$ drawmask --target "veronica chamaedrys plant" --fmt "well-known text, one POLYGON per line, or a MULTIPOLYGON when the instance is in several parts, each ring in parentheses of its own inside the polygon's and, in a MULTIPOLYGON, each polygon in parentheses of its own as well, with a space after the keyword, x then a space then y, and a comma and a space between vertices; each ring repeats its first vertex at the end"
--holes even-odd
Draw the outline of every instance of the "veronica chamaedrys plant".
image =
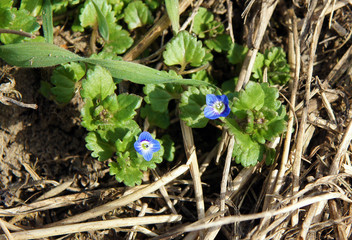
POLYGON ((207 118, 212 120, 217 119, 220 117, 226 117, 228 116, 230 112, 229 103, 228 97, 225 95, 219 95, 219 96, 212 94, 207 94, 206 97, 206 103, 207 105, 204 110, 204 116, 207 118))
POLYGON ((146 161, 150 161, 153 157, 153 153, 159 151, 161 147, 159 142, 153 138, 149 132, 144 131, 144 132, 141 133, 138 139, 134 144, 134 147, 137 152, 143 156, 143 157, 146 161))

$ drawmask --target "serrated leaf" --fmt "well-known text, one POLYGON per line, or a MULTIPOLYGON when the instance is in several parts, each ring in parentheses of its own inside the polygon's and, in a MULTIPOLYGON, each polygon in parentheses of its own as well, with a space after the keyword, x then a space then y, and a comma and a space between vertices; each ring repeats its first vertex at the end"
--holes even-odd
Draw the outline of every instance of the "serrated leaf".
POLYGON ((179 32, 179 1, 177 0, 165 0, 165 4, 168 15, 171 22, 173 31, 175 35, 179 32))
POLYGON ((277 100, 279 96, 279 92, 277 88, 271 87, 270 87, 268 83, 262 83, 261 86, 265 94, 264 105, 266 107, 273 110, 277 110, 281 105, 281 101, 277 100))
POLYGON ((128 28, 131 30, 136 29, 134 28, 140 27, 147 24, 151 24, 153 22, 153 18, 151 13, 147 6, 141 1, 135 1, 128 4, 124 11, 124 21, 128 24, 128 28))
MULTIPOLYGON (((118 156, 117 159, 118 162, 111 162, 109 163, 110 171, 110 175, 114 175, 116 179, 118 182, 122 182, 127 186, 128 186, 132 187, 136 185, 140 185, 142 181, 141 181, 143 177, 143 174, 138 168, 134 167, 126 167, 126 162, 128 158, 126 155, 126 157, 122 156, 118 156)), ((129 153, 125 153, 125 155, 127 154, 129 153)))
POLYGON ((208 11, 207 10, 206 8, 202 7, 200 7, 197 13, 194 18, 193 22, 193 26, 192 31, 197 34, 200 38, 204 38, 205 36, 205 30, 206 32, 209 28, 209 24, 214 20, 214 17, 212 13, 208 11))
POLYGON ((233 153, 234 158, 235 156, 236 163, 238 163, 245 167, 253 166, 257 164, 258 162, 262 160, 264 149, 264 147, 255 141, 253 141, 250 135, 243 133, 237 123, 235 119, 231 119, 225 118, 226 127, 230 130, 228 131, 233 135, 235 139, 235 143, 233 153))
POLYGON ((100 34, 103 38, 105 41, 109 40, 109 27, 106 19, 104 15, 97 4, 96 5, 95 0, 91 0, 95 9, 97 14, 97 18, 99 29, 100 34))
MULTIPOLYGON (((132 94, 127 94, 123 93, 125 94, 120 94, 117 96, 113 95, 116 96, 116 103, 111 110, 114 114, 114 121, 116 121, 122 123, 122 122, 133 118, 136 114, 135 110, 139 108, 141 104, 142 100, 143 99, 139 96, 132 94)), ((106 109, 110 110, 109 106, 105 106, 106 109)))
POLYGON ((141 112, 140 113, 142 118, 148 118, 148 121, 151 125, 159 127, 165 129, 170 125, 170 120, 168 111, 164 112, 160 112, 154 111, 150 105, 145 105, 141 110, 141 112))
MULTIPOLYGON (((30 16, 28 11, 23 9, 22 10, 18 10, 15 8, 10 9, 15 16, 13 20, 7 27, 8 29, 22 31, 29 33, 33 33, 39 29, 40 25, 36 22, 36 18, 30 16)), ((1 42, 5 44, 16 43, 17 43, 21 41, 26 37, 18 35, 14 34, 9 34, 1 33, 0 38, 1 42)))
POLYGON ((113 145, 108 142, 101 139, 99 135, 95 132, 88 132, 88 133, 85 139, 86 141, 86 146, 88 150, 92 151, 91 156, 92 154, 92 157, 98 158, 99 161, 104 161, 112 157, 113 153, 116 151, 114 145, 113 145))
POLYGON ((207 124, 209 119, 204 116, 203 110, 206 103, 206 95, 215 92, 211 89, 203 86, 199 88, 191 87, 181 95, 181 103, 179 104, 180 112, 180 119, 184 120, 188 126, 195 128, 203 128, 207 124))
POLYGON ((146 95, 144 99, 147 103, 151 104, 153 111, 160 112, 165 112, 168 110, 168 106, 169 102, 173 97, 166 89, 165 91, 165 86, 162 85, 148 84, 143 88, 144 95, 145 93, 146 95))
POLYGON ((121 54, 125 52, 127 49, 131 47, 133 43, 133 39, 129 36, 129 33, 120 26, 116 25, 110 29, 110 33, 109 42, 108 40, 104 46, 103 52, 112 52, 117 54, 121 54))
MULTIPOLYGON (((216 37, 212 39, 208 39, 204 41, 207 47, 211 50, 213 50, 220 53, 220 52, 225 51, 229 51, 233 45, 232 46, 232 41, 230 36, 226 34, 220 34, 222 35, 217 35, 216 37)), ((231 55, 231 60, 233 61, 231 55)), ((231 63, 235 64, 232 62, 231 62, 231 63)))
MULTIPOLYGON (((98 26, 99 22, 99 18, 98 13, 92 1, 93 0, 90 0, 85 2, 84 6, 81 10, 80 16, 79 17, 81 24, 81 26, 85 28, 88 27, 98 26)), ((115 25, 116 19, 112 10, 112 7, 104 0, 95 0, 95 2, 98 8, 101 12, 101 16, 100 18, 105 18, 106 22, 106 23, 109 27, 115 25)), ((106 31, 106 26, 104 22, 104 31, 106 31)), ((105 21, 101 19, 100 21, 105 21)))
POLYGON ((87 73, 87 78, 82 81, 82 85, 81 96, 84 98, 99 99, 103 100, 104 99, 108 96, 114 93, 116 86, 109 72, 105 69, 98 65, 93 68, 94 69, 89 69, 87 73))
POLYGON ((268 80, 270 84, 277 84, 284 85, 289 81, 290 77, 290 68, 288 63, 287 62, 286 58, 286 54, 282 48, 278 47, 273 47, 268 50, 266 50, 264 55, 265 55, 264 65, 268 68, 268 80))
POLYGON ((169 66, 180 64, 182 69, 184 69, 188 63, 192 66, 200 66, 205 56, 205 50, 202 46, 202 43, 185 31, 183 31, 178 33, 178 34, 171 42, 166 45, 166 49, 163 54, 165 64, 169 66))
POLYGON ((228 53, 227 57, 230 63, 235 64, 241 63, 243 62, 248 51, 248 48, 245 47, 236 43, 234 43, 228 51, 228 53))
POLYGON ((42 14, 43 22, 42 27, 43 25, 43 31, 46 42, 51 43, 53 43, 53 21, 52 8, 51 1, 49 0, 44 0, 42 14))
POLYGON ((85 74, 85 65, 77 63, 71 62, 73 63, 63 65, 56 68, 53 72, 51 79, 51 83, 55 85, 51 90, 51 91, 55 97, 56 101, 60 103, 67 103, 71 100, 75 93, 77 88, 76 84, 85 74))
POLYGON ((234 101, 233 107, 233 111, 240 110, 247 110, 251 109, 256 110, 260 110, 264 104, 265 95, 264 92, 259 83, 251 82, 249 82, 246 86, 245 90, 242 90, 240 93, 237 101, 234 101))

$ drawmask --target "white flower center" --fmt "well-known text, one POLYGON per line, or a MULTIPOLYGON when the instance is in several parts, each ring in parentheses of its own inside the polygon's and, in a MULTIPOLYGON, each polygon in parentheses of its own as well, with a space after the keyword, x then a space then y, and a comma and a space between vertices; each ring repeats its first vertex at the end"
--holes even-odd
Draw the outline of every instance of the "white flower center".
POLYGON ((218 101, 214 103, 213 107, 214 111, 220 114, 221 113, 225 110, 225 105, 222 101, 218 101))
POLYGON ((150 147, 152 147, 152 145, 149 141, 145 140, 141 142, 141 146, 143 150, 149 150, 150 147))

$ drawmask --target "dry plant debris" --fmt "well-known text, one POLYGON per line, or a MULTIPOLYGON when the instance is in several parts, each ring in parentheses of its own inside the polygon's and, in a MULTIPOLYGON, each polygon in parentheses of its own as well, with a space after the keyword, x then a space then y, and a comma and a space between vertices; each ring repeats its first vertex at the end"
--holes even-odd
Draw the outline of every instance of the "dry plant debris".
MULTIPOLYGON (((217 14, 227 25, 227 30, 233 41, 244 42, 249 49, 242 65, 236 90, 240 90, 249 80, 257 52, 271 46, 281 45, 287 52, 291 69, 290 86, 280 88, 281 100, 287 102, 288 112, 287 132, 274 143, 278 153, 273 165, 267 166, 262 162, 253 167, 243 168, 232 161, 233 139, 224 130, 219 143, 208 149, 201 145, 197 137, 203 139, 201 133, 194 131, 181 120, 182 141, 177 147, 178 165, 166 165, 152 172, 143 185, 130 188, 118 185, 105 169, 107 165, 91 158, 84 147, 77 109, 82 103, 82 99, 74 98, 66 109, 61 109, 32 90, 26 91, 41 77, 46 77, 49 73, 12 69, 9 82, 0 83, 0 102, 9 106, 0 105, 0 151, 1 189, 0 226, 3 232, 0 239, 33 239, 37 238, 62 239, 280 239, 352 239, 352 175, 351 152, 352 128, 351 92, 352 72, 352 2, 347 0, 282 1, 277 0, 245 1, 198 1, 182 0, 180 4, 180 12, 185 24, 180 29, 185 29, 191 24, 198 9, 204 7, 217 14), (40 101, 38 110, 20 109, 10 104, 35 109, 37 105, 17 102, 21 92, 29 102, 40 101), (15 81, 21 90, 15 90, 15 81)), ((159 44, 171 27, 165 11, 160 10, 159 15, 163 14, 136 44, 123 56, 124 60, 134 60, 153 44, 159 44)), ((78 44, 65 30, 61 45, 67 44, 78 52, 87 51, 88 44, 78 44)), ((159 61, 161 50, 139 61, 144 62, 159 61)), ((7 75, 6 64, 2 62, 2 74, 7 75)), ((133 87, 128 85, 121 86, 121 92, 133 87)), ((229 74, 222 71, 221 76, 229 74)))

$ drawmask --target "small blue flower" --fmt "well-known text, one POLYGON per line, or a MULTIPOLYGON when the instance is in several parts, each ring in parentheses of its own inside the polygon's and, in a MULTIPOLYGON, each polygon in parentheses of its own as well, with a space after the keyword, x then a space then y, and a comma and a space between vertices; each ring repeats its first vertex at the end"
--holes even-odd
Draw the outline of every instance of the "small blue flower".
POLYGON ((204 112, 205 117, 210 119, 212 120, 216 119, 220 117, 224 117, 228 116, 230 112, 229 103, 228 97, 225 95, 217 96, 213 94, 207 94, 206 98, 206 102, 207 106, 205 107, 204 112))
POLYGON ((137 152, 143 156, 143 157, 146 161, 150 161, 153 157, 153 153, 159 151, 160 149, 160 144, 157 140, 153 139, 153 138, 149 132, 144 131, 144 132, 141 133, 138 139, 134 144, 134 147, 137 152))

